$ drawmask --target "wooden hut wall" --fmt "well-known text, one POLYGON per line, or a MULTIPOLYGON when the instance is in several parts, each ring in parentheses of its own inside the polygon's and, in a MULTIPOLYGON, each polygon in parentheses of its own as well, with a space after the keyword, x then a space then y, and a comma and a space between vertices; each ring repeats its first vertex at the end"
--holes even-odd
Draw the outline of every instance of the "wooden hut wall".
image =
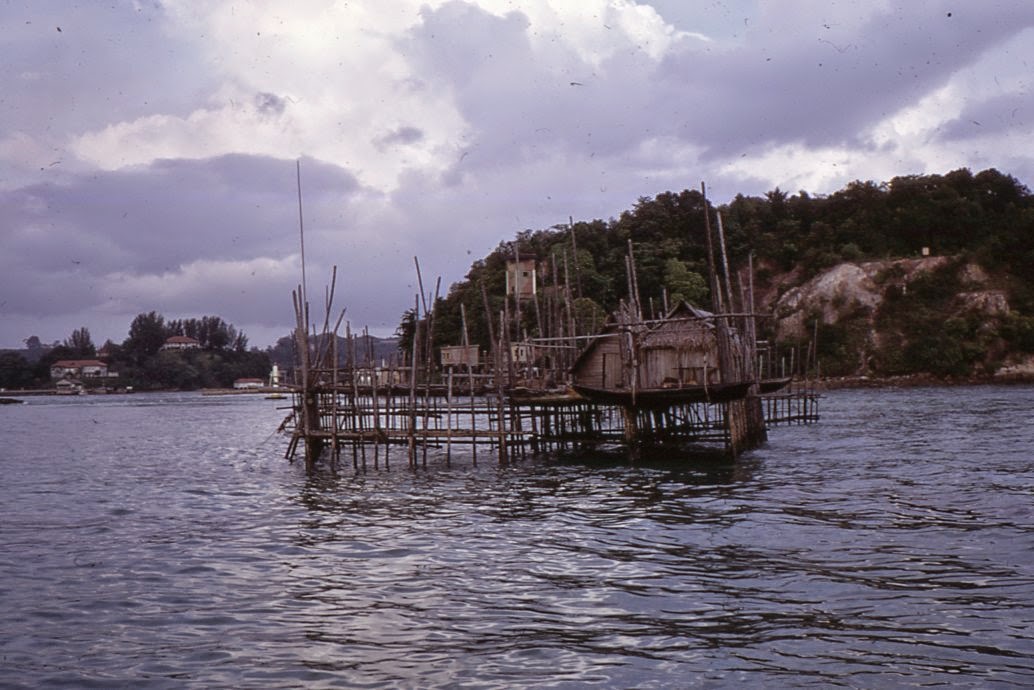
POLYGON ((572 374, 574 383, 598 388, 615 389, 624 387, 624 369, 622 352, 619 336, 603 338, 595 342, 591 349, 580 362, 572 374))
POLYGON ((642 345, 643 353, 639 384, 645 388, 650 388, 705 384, 717 383, 720 379, 716 339, 712 328, 705 321, 693 322, 676 322, 664 324, 644 337, 642 345))

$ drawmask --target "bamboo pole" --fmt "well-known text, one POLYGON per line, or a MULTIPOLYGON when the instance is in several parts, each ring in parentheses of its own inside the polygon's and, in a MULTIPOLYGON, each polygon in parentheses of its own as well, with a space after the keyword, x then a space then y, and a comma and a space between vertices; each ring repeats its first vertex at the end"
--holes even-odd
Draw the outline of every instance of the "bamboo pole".
POLYGON ((522 322, 521 305, 521 271, 519 247, 519 241, 514 241, 514 259, 515 263, 514 270, 514 293, 515 313, 516 335, 518 340, 520 340, 520 331, 522 322))
POLYGON ((633 305, 636 318, 641 321, 643 316, 636 269, 635 264, 632 239, 628 239, 628 253, 627 257, 630 276, 631 285, 634 292, 633 305))
POLYGON ((307 303, 307 284, 304 234, 304 227, 301 178, 300 169, 300 159, 296 159, 296 180, 297 186, 298 208, 300 247, 300 255, 302 275, 302 282, 300 288, 300 297, 303 304, 307 303))
MULTIPOLYGON (((468 376, 471 426, 472 432, 476 427, 475 397, 474 388, 474 378, 473 367, 468 360, 467 365, 468 376)), ((462 342, 466 358, 469 354, 468 350, 470 346, 469 336, 465 305, 461 302, 460 306, 461 310, 462 342)), ((477 444, 472 442, 473 465, 477 467, 477 444)), ((478 358, 480 362, 480 351, 478 358)))
POLYGON ((575 227, 573 221, 573 217, 569 216, 569 226, 572 245, 572 249, 575 275, 576 289, 576 293, 579 300, 583 297, 582 286, 580 279, 580 269, 578 257, 578 253, 575 227))
POLYGON ((333 420, 331 426, 332 461, 331 462, 332 469, 336 471, 339 459, 340 448, 339 447, 339 422, 338 399, 339 372, 338 367, 338 347, 337 338, 335 334, 331 347, 333 363, 332 374, 331 415, 333 420))
POLYGON ((577 326, 574 315, 570 284, 570 277, 566 252, 565 249, 563 258, 564 270, 564 297, 567 313, 567 330, 570 337, 577 337, 577 326))
POLYGON ((733 294, 731 286, 729 262, 728 260, 725 236, 721 213, 716 211, 717 229, 722 261, 725 289, 725 293, 727 300, 726 307, 729 312, 735 311, 735 307, 733 303, 733 294))
POLYGON ((446 427, 450 432, 447 438, 446 445, 446 466, 450 465, 451 459, 452 432, 453 428, 452 422, 453 416, 453 370, 451 366, 448 368, 447 387, 447 408, 446 427))
POLYGON ((410 468, 414 468, 416 463, 415 429, 416 423, 416 395, 420 323, 419 315, 420 299, 418 296, 415 301, 414 314, 414 328, 411 358, 411 364, 408 406, 408 452, 410 468))

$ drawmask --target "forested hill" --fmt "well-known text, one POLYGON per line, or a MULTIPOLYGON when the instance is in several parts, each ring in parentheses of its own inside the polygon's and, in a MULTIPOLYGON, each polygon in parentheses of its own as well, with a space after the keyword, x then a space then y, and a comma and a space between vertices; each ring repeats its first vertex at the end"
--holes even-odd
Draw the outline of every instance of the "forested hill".
MULTIPOLYGON (((976 174, 962 168, 943 175, 898 176, 885 183, 855 181, 833 194, 818 196, 802 191, 791 195, 777 188, 760 197, 738 195, 720 207, 732 270, 744 267, 753 251, 758 293, 764 297, 762 308, 772 309, 787 292, 842 264, 863 265, 879 274, 873 262, 920 257, 925 252, 944 259, 932 273, 874 275, 886 282, 877 299, 853 305, 847 312, 800 302, 812 311, 800 320, 820 324, 819 352, 826 372, 888 374, 926 372, 942 375, 989 373, 1034 351, 1034 195, 1015 178, 991 168, 976 174), (994 290, 1003 300, 989 311, 955 295, 973 291, 973 275, 979 275, 980 290, 994 290), (949 335, 926 343, 916 323, 928 328, 952 318, 949 335), (938 348, 955 348, 949 365, 936 361, 938 348), (898 356, 877 356, 879 347, 896 348, 898 356), (907 288, 913 278, 921 281, 910 294, 907 288)), ((540 260, 540 284, 552 285, 554 265, 561 284, 566 273, 574 297, 579 332, 589 332, 628 295, 625 262, 629 240, 633 242, 641 303, 660 309, 663 294, 709 306, 704 200, 700 191, 687 190, 643 198, 617 219, 587 221, 522 233, 472 265, 465 280, 454 285, 438 305, 434 339, 439 345, 460 343, 460 304, 466 307, 471 337, 485 347, 489 343, 481 289, 483 283, 494 311, 502 308, 506 259, 516 253, 540 260)), ((399 329, 404 347, 412 330, 412 313, 405 313, 399 329)), ((535 335, 535 314, 524 313, 524 329, 535 335)))

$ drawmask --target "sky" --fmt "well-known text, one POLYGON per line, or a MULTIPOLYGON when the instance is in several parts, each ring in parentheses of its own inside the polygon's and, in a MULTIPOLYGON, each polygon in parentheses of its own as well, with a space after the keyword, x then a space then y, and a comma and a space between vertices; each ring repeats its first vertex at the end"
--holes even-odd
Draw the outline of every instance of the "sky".
POLYGON ((337 265, 336 302, 353 328, 390 336, 418 293, 414 257, 418 257, 427 293, 440 277, 442 294, 465 276, 471 264, 519 233, 579 220, 612 219, 644 197, 706 185, 715 204, 772 190, 829 194, 854 181, 992 167, 1034 185, 1034 2, 1027 0, 940 1, 636 0, 267 0, 0 0, 0 348, 19 348, 30 335, 53 343, 86 326, 97 344, 123 341, 135 315, 156 310, 168 319, 218 315, 248 334, 252 346, 268 346, 293 328, 292 290, 302 282, 300 224, 304 229, 306 293, 320 317, 332 270, 337 265))

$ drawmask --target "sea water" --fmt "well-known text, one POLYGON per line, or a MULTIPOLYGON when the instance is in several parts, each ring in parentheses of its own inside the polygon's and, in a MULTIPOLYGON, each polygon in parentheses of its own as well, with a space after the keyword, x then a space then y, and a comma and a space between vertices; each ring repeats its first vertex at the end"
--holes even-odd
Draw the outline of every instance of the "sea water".
POLYGON ((728 464, 673 457, 650 465, 607 459, 526 458, 502 468, 483 452, 477 465, 454 450, 451 465, 433 451, 426 469, 410 470, 397 450, 389 468, 314 473, 283 459, 287 440, 273 433, 286 412, 261 396, 204 397, 192 393, 38 398, 0 408, 0 687, 510 688, 835 687, 1034 687, 1034 386, 831 391, 823 396, 818 425, 773 428, 768 444, 728 464))

